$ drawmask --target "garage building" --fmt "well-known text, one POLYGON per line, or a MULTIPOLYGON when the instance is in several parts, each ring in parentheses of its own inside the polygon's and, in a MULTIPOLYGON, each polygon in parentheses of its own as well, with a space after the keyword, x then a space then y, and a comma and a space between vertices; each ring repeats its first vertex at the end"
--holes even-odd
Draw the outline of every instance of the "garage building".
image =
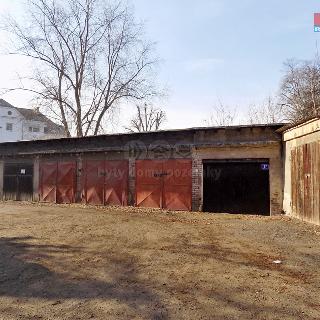
POLYGON ((284 170, 285 174, 284 195, 284 210, 287 214, 311 223, 320 224, 320 118, 315 118, 310 120, 293 126, 285 127, 280 130, 283 134, 285 157, 284 170))
POLYGON ((186 210, 237 213, 256 213, 264 215, 273 215, 281 213, 283 200, 282 135, 276 131, 284 126, 281 124, 263 125, 199 128, 142 133, 116 134, 77 138, 66 138, 47 140, 29 141, 0 144, 0 198, 6 200, 28 200, 61 203, 82 203, 98 205, 133 205, 141 207, 154 207, 172 210, 186 210))

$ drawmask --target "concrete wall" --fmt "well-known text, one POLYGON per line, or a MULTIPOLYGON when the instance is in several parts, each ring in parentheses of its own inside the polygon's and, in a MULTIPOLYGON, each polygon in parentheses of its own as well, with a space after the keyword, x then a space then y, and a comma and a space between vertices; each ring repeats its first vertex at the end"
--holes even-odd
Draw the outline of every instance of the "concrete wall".
POLYGON ((282 162, 281 142, 276 143, 257 145, 237 145, 225 147, 208 148, 195 148, 193 151, 193 208, 194 211, 201 211, 203 206, 203 160, 234 159, 269 159, 270 169, 269 168, 270 184, 270 215, 276 215, 282 213, 283 187, 282 162))
POLYGON ((314 119, 307 122, 296 126, 284 131, 283 135, 284 151, 284 195, 283 208, 286 214, 291 215, 293 214, 292 209, 292 199, 291 188, 292 184, 291 177, 291 151, 297 147, 314 142, 320 141, 320 119, 314 119))

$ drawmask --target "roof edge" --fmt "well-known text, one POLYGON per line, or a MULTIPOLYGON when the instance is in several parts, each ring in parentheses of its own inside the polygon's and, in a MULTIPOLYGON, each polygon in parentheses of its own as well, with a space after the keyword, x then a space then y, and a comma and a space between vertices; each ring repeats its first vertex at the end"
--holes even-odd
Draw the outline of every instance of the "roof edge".
MULTIPOLYGON (((74 140, 87 139, 104 138, 108 137, 131 136, 146 135, 153 134, 166 133, 185 132, 189 131, 191 132, 195 131, 216 130, 233 130, 249 128, 280 128, 286 125, 288 123, 274 123, 270 124, 258 124, 242 125, 222 126, 200 127, 195 127, 179 129, 171 129, 154 131, 140 132, 131 132, 117 133, 94 135, 90 136, 78 137, 64 137, 47 139, 31 140, 27 140, 15 142, 4 142, 0 144, 8 144, 25 143, 30 141, 33 142, 42 142, 74 140)), ((277 130, 274 131, 277 132, 277 130)))
POLYGON ((298 123, 293 123, 278 129, 278 130, 275 131, 279 133, 284 133, 291 130, 298 128, 310 123, 320 120, 320 117, 313 117, 302 121, 296 122, 298 123))

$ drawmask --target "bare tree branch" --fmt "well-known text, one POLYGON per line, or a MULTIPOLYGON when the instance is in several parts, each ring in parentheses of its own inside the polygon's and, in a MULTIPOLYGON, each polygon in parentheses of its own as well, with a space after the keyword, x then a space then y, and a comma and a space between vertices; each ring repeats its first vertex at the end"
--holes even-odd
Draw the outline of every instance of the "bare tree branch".
POLYGON ((55 117, 59 115, 59 120, 63 125, 68 136, 73 134, 80 136, 99 133, 106 126, 107 114, 113 108, 125 101, 140 101, 154 96, 158 94, 154 84, 154 70, 158 60, 153 57, 153 45, 143 40, 143 26, 135 22, 132 11, 120 2, 108 2, 101 0, 29 0, 29 26, 22 26, 13 19, 9 20, 7 26, 7 31, 15 36, 14 46, 15 50, 11 53, 25 56, 35 61, 33 75, 28 78, 29 88, 26 84, 14 89, 28 90, 38 97, 37 101, 51 112, 55 117))
POLYGON ((166 120, 166 114, 163 110, 154 107, 145 103, 144 105, 136 105, 136 115, 132 118, 130 122, 130 126, 125 129, 131 132, 142 132, 155 131, 159 130, 161 126, 166 120))
POLYGON ((320 113, 320 64, 319 57, 318 56, 312 61, 304 61, 290 60, 285 63, 285 74, 282 81, 280 93, 281 102, 284 108, 285 113, 288 119, 293 122, 304 120, 314 116, 318 116, 320 113))
POLYGON ((206 119, 205 118, 204 123, 208 126, 227 126, 234 125, 236 120, 237 112, 236 108, 231 108, 225 105, 220 101, 219 101, 218 105, 214 106, 212 114, 206 119))
POLYGON ((265 124, 280 123, 285 122, 286 118, 284 114, 283 107, 275 98, 269 96, 266 101, 258 105, 251 105, 248 110, 247 119, 245 119, 245 122, 251 124, 265 124))

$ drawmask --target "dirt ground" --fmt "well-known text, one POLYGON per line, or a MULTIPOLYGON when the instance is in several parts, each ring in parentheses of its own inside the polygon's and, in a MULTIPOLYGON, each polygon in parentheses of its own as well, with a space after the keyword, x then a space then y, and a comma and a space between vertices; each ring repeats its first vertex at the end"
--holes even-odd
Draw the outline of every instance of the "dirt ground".
POLYGON ((210 319, 320 319, 320 228, 283 217, 274 218, 194 213, 174 213, 151 210, 108 208, 87 208, 80 206, 51 206, 16 203, 0 203, 0 319, 210 319), (281 260, 282 264, 274 264, 274 260, 281 260))

